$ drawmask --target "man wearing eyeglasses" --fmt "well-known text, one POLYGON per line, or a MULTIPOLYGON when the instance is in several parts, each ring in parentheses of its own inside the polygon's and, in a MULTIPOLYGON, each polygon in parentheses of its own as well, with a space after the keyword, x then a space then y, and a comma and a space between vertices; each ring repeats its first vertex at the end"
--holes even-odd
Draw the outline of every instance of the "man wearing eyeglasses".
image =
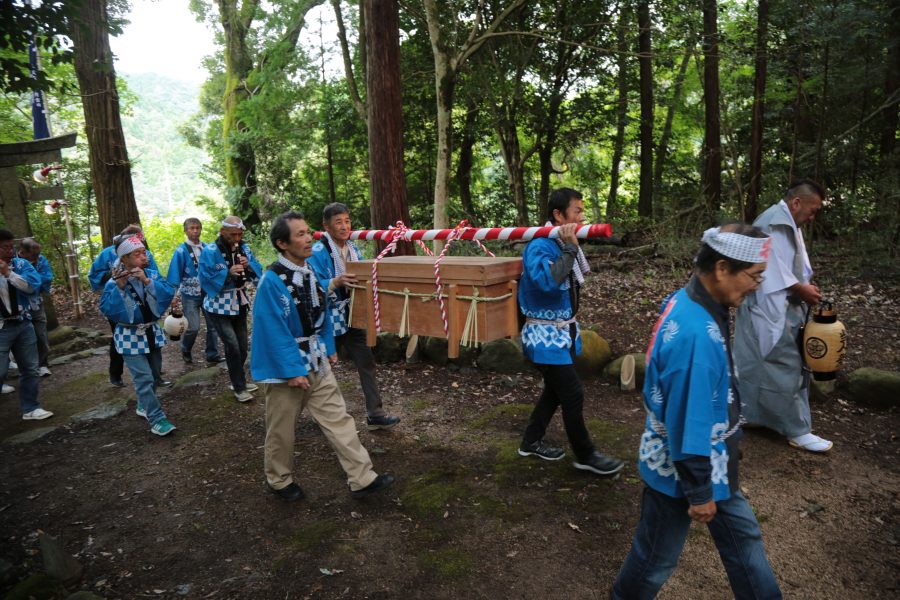
POLYGON ((832 442, 813 434, 808 396, 809 386, 809 372, 806 368, 797 341, 809 308, 821 302, 821 291, 810 282, 813 273, 800 228, 805 224, 813 221, 826 195, 824 190, 816 181, 805 179, 791 184, 783 200, 772 206, 756 219, 754 225, 771 235, 772 243, 771 255, 760 286, 739 308, 736 319, 734 355, 739 374, 741 398, 745 405, 744 416, 748 423, 767 427, 786 437, 791 446, 812 452, 826 452, 832 448, 832 442))

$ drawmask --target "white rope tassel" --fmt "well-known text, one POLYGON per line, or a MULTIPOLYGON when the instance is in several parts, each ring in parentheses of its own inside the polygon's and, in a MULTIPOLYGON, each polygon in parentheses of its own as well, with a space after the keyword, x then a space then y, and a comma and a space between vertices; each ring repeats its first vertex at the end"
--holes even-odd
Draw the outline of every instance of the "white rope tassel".
POLYGON ((404 287, 404 300, 398 336, 401 338, 409 336, 409 290, 404 287))
POLYGON ((478 292, 478 288, 474 288, 461 339, 459 344, 466 346, 477 347, 479 343, 478 322, 477 314, 478 292), (472 334, 474 330, 474 337, 472 334))
POLYGON ((352 326, 353 316, 353 308, 355 297, 356 289, 351 287, 350 300, 350 306, 348 314, 348 319, 347 326, 350 327, 352 326))

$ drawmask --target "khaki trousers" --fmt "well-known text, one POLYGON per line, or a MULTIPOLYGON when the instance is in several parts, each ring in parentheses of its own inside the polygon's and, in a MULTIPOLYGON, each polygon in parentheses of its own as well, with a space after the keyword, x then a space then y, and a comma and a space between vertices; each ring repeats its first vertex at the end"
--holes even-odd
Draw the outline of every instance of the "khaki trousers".
POLYGON ((306 389, 289 387, 286 383, 262 384, 266 400, 265 412, 266 434, 264 453, 264 469, 268 484, 275 490, 284 488, 293 481, 292 475, 296 420, 303 408, 307 408, 335 451, 342 467, 347 475, 350 488, 354 491, 364 488, 373 482, 377 477, 368 453, 359 440, 355 421, 347 412, 346 405, 332 372, 330 367, 324 375, 308 374, 310 388, 306 389))

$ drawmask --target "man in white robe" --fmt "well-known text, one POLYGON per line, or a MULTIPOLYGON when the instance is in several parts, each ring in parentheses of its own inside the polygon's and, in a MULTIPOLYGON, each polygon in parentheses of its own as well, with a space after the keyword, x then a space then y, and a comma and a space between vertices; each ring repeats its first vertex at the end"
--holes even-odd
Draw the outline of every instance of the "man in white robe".
POLYGON ((761 287, 737 310, 734 353, 738 373, 740 393, 744 405, 743 413, 747 423, 767 427, 786 437, 791 445, 812 452, 826 452, 832 448, 831 442, 813 434, 808 396, 809 388, 809 371, 805 367, 797 339, 809 309, 821 302, 821 291, 810 282, 813 273, 800 227, 814 220, 825 196, 823 188, 816 182, 807 179, 791 184, 783 200, 772 206, 756 219, 753 224, 772 236, 771 254, 761 287))

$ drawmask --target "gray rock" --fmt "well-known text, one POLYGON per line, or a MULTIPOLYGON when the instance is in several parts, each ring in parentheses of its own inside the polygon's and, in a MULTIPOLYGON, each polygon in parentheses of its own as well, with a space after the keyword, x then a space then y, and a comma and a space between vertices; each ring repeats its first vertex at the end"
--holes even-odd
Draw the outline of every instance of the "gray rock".
POLYGON ((68 593, 59 581, 45 573, 35 573, 21 581, 11 590, 4 596, 5 600, 27 600, 64 597, 68 593))
POLYGON ((612 357, 612 352, 609 343, 596 332, 591 329, 581 330, 582 351, 575 359, 575 365, 581 372, 590 375, 600 375, 604 366, 609 363, 612 357))
POLYGON ((426 360, 435 364, 443 366, 447 364, 448 360, 447 352, 448 344, 446 339, 434 337, 426 337, 422 349, 422 353, 426 360))
POLYGON ((855 370, 848 376, 847 385, 847 390, 849 398, 856 403, 877 408, 888 408, 900 405, 900 372, 875 369, 866 367, 855 370))
POLYGON ((60 540, 46 533, 42 532, 39 536, 39 540, 44 567, 48 575, 67 585, 77 582, 82 577, 83 569, 80 563, 65 550, 64 545, 60 540))
MULTIPOLYGON (((643 353, 634 353, 630 355, 633 356, 635 361, 635 386, 637 390, 641 390, 643 386, 643 382, 645 373, 645 357, 643 353)), ((615 359, 606 366, 603 371, 603 375, 617 383, 620 381, 621 368, 625 355, 615 359)))
POLYGON ((76 414, 71 417, 72 422, 80 422, 98 419, 106 419, 118 415, 127 409, 127 401, 121 400, 101 403, 85 411, 76 414))
POLYGON ((70 326, 60 326, 49 331, 48 332, 48 339, 51 347, 67 341, 79 335, 77 330, 70 326))
POLYGON ((90 337, 82 335, 78 335, 74 337, 51 347, 51 354, 54 356, 59 356, 76 353, 85 350, 89 350, 101 346, 108 345, 111 336, 100 336, 90 337))
POLYGON ((50 426, 48 427, 42 427, 29 430, 9 437, 4 440, 4 443, 13 444, 25 444, 34 441, 55 430, 55 426, 50 426))
POLYGON ((477 361, 478 367, 484 370, 505 373, 515 373, 530 370, 531 366, 525 357, 518 339, 505 338, 489 342, 483 346, 477 361))
POLYGON ((189 372, 179 377, 175 381, 175 388, 208 385, 212 385, 221 380, 221 371, 218 365, 217 366, 204 368, 189 372))
POLYGON ((382 332, 377 335, 376 345, 373 350, 377 361, 381 363, 390 363, 397 362, 404 359, 406 346, 407 338, 400 338, 397 334, 388 332, 382 332))

